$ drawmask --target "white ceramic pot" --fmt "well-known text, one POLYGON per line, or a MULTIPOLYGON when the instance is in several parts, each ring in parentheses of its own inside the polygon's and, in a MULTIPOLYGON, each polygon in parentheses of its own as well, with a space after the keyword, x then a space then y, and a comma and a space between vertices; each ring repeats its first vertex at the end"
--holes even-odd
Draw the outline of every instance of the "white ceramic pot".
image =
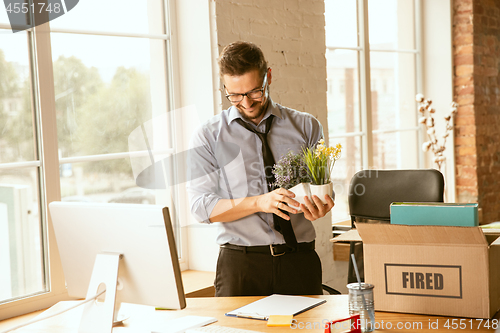
POLYGON ((335 194, 333 190, 333 184, 331 183, 327 183, 329 184, 319 185, 310 184, 309 189, 310 187, 310 193, 312 198, 312 195, 316 195, 321 200, 323 204, 327 204, 324 198, 325 194, 327 194, 331 196, 334 201, 335 197, 335 194))
MULTIPOLYGON (((294 200, 305 205, 305 202, 304 197, 306 196, 310 199, 311 199, 310 190, 310 183, 301 183, 289 189, 289 191, 293 192, 295 195, 294 200)), ((295 209, 296 209, 300 212, 301 211, 300 206, 298 207, 294 206, 290 206, 295 209)))

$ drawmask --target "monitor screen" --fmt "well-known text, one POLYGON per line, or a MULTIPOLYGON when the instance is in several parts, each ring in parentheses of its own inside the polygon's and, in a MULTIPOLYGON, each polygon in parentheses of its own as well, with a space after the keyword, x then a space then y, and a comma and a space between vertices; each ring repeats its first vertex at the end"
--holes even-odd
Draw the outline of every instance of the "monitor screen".
POLYGON ((49 207, 69 295, 82 298, 86 297, 97 256, 102 253, 118 253, 123 256, 119 261, 116 301, 173 309, 183 309, 186 305, 178 258, 168 208, 155 205, 149 205, 106 203, 51 202, 49 207))

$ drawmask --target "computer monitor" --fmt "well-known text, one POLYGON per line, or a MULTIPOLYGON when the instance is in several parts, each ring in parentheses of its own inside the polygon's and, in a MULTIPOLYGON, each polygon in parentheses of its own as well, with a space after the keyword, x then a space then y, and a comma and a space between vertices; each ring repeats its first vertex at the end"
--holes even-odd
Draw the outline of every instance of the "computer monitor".
POLYGON ((185 298, 171 220, 168 208, 155 205, 121 204, 114 203, 51 202, 49 208, 68 290, 69 296, 90 298, 106 287, 105 300, 99 304, 91 302, 85 305, 79 331, 99 332, 109 332, 118 312, 121 302, 132 303, 172 309, 183 309, 186 305, 185 298))

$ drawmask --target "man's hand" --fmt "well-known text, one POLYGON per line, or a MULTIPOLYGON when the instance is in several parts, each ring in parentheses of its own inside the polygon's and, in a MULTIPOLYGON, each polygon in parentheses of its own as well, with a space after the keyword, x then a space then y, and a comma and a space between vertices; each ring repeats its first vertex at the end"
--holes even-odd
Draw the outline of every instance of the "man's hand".
POLYGON ((281 209, 288 212, 294 214, 296 214, 298 211, 291 206, 299 207, 299 203, 291 198, 296 197, 294 193, 283 188, 280 188, 265 194, 258 197, 257 204, 259 211, 276 214, 284 219, 288 220, 291 218, 279 210, 281 209))
POLYGON ((307 196, 304 197, 305 205, 300 203, 300 208, 304 213, 304 217, 309 220, 312 221, 325 216, 333 207, 335 205, 332 199, 329 195, 325 195, 325 201, 328 203, 323 204, 321 200, 315 195, 312 196, 314 203, 311 202, 307 196))

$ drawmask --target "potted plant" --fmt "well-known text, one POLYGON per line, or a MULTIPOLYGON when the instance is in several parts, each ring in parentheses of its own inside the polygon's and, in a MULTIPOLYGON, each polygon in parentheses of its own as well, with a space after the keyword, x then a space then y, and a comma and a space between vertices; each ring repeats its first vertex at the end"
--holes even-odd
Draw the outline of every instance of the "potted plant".
MULTIPOLYGON (((310 181, 306 164, 301 154, 297 154, 290 150, 273 166, 273 173, 275 176, 275 182, 273 185, 292 191, 295 195, 294 199, 300 203, 305 204, 304 196, 310 197, 309 185, 310 181)), ((299 211, 300 211, 300 207, 293 207, 299 211)))
POLYGON ((333 184, 331 182, 331 174, 336 161, 340 158, 342 145, 338 144, 334 147, 328 147, 324 145, 324 140, 320 139, 316 147, 303 149, 303 158, 307 167, 309 178, 311 179, 310 190, 311 196, 316 195, 325 205, 326 203, 324 196, 326 194, 330 195, 334 200, 333 184))
MULTIPOLYGON (((340 157, 341 147, 340 143, 333 147, 326 147, 322 138, 315 147, 303 149, 301 154, 297 154, 291 151, 285 154, 273 167, 273 173, 275 176, 275 186, 287 189, 295 194, 294 200, 305 205, 304 197, 307 196, 311 202, 313 202, 312 195, 316 195, 325 205, 324 195, 329 194, 333 200, 335 196, 330 178, 333 167, 335 163, 340 157)), ((299 211, 301 208, 294 207, 299 211)))

